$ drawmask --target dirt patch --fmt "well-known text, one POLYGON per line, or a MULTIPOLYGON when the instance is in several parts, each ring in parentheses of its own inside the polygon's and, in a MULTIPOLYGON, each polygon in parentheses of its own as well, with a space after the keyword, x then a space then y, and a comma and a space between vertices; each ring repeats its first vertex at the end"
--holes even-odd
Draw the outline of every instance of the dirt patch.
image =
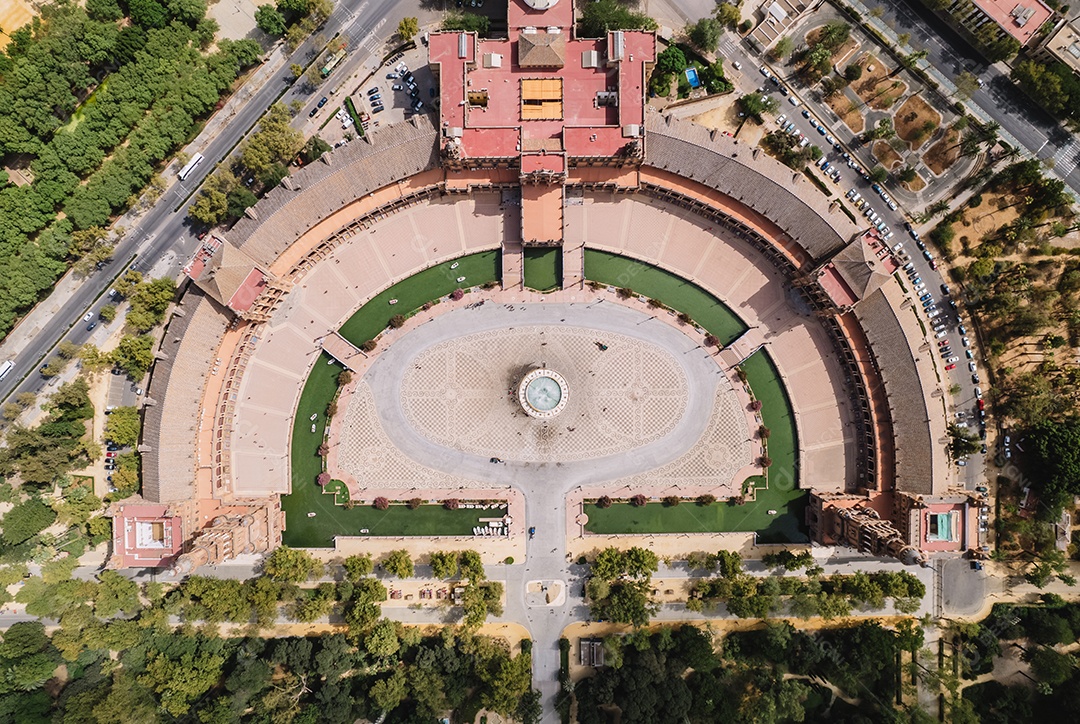
MULTIPOLYGON (((833 51, 831 56, 834 63, 838 65, 860 46, 858 41, 850 37, 845 43, 833 51)), ((825 27, 819 27, 807 33, 804 37, 807 47, 811 47, 818 42, 825 27)))
POLYGON ((841 119, 853 133, 861 133, 865 127, 865 119, 861 112, 858 111, 857 105, 841 92, 831 97, 826 101, 828 105, 841 119))
POLYGON ((765 134, 772 119, 769 115, 764 115, 765 124, 759 124, 752 119, 740 119, 733 94, 730 102, 696 115, 690 117, 691 121, 703 126, 733 135, 737 134, 738 139, 752 145, 757 145, 765 134))
POLYGON ((960 158, 960 149, 957 145, 961 134, 955 129, 949 129, 943 138, 933 145, 923 156, 923 162, 934 174, 940 176, 960 158))
POLYGON ((905 83, 889 76, 889 71, 879 59, 872 55, 866 53, 855 62, 864 68, 863 76, 851 86, 858 96, 864 100, 872 109, 883 110, 890 108, 908 89, 905 83))
MULTIPOLYGON (((1009 198, 999 194, 987 194, 983 196, 983 203, 974 209, 970 209, 965 213, 964 218, 970 225, 967 229, 973 230, 975 235, 980 238, 1015 220, 1019 215, 1018 211, 1019 206, 1011 202, 1009 198)), ((965 233, 965 229, 956 229, 961 234, 965 233)))
POLYGON ((917 148, 926 140, 941 123, 941 114, 934 109, 919 96, 913 94, 896 112, 894 118, 894 124, 898 137, 907 142, 912 149, 917 148))
POLYGON ((873 154, 887 170, 892 170, 902 164, 902 158, 886 141, 878 140, 873 147, 873 154))
POLYGON ((906 189, 912 192, 916 192, 920 191, 926 187, 926 181, 921 176, 917 175, 911 182, 901 182, 906 189))
POLYGON ((21 27, 30 22, 35 14, 33 7, 25 0, 6 0, 0 7, 0 51, 11 41, 10 35, 21 27))

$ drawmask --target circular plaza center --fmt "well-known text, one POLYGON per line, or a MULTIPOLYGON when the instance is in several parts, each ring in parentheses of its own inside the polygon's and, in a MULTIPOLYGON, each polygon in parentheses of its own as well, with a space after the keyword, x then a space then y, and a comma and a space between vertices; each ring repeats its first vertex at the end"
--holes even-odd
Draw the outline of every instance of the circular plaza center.
POLYGON ((577 470, 587 478, 609 479, 633 470, 654 468, 693 446, 702 436, 720 408, 732 431, 733 449, 726 451, 736 468, 742 463, 746 427, 730 387, 711 356, 673 325, 618 305, 554 304, 488 304, 441 313, 385 342, 376 360, 359 380, 340 421, 340 462, 346 474, 374 484, 379 434, 416 462, 458 475, 496 475, 488 460, 495 458, 514 464, 556 464, 565 475, 577 470), (611 461, 598 467, 592 461, 611 461))
POLYGON ((524 412, 532 418, 549 419, 559 414, 565 407, 569 398, 568 389, 565 379, 557 372, 544 368, 540 368, 527 373, 519 385, 518 394, 519 401, 524 412))

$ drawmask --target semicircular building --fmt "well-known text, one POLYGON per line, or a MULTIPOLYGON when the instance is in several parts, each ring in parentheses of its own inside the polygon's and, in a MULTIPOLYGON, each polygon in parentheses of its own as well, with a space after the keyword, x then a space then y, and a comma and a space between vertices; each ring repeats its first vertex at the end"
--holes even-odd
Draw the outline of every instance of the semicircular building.
POLYGON ((209 237, 185 268, 191 282, 169 323, 149 384, 142 445, 143 500, 117 505, 114 565, 166 565, 183 575, 199 565, 272 549, 315 512, 284 511, 281 498, 316 482, 293 469, 293 446, 327 440, 326 462, 356 500, 371 490, 489 490, 560 460, 582 485, 653 479, 703 490, 739 490, 747 474, 807 492, 797 522, 811 539, 920 562, 929 551, 970 548, 974 501, 953 489, 945 452, 944 395, 910 295, 892 278, 897 267, 876 232, 860 227, 803 175, 729 136, 647 109, 647 81, 657 50, 653 33, 618 30, 596 39, 575 37, 572 1, 510 0, 507 38, 488 40, 466 32, 432 33, 428 55, 440 89, 439 110, 370 133, 288 176, 227 232, 209 237), (614 288, 634 290, 636 269, 648 267, 675 276, 732 312, 735 327, 717 352, 677 328, 617 336, 612 325, 659 325, 641 302, 624 308, 614 288), (785 473, 764 470, 738 369, 752 355, 766 355, 793 415, 793 461, 785 473), (350 320, 369 303, 394 312, 384 293, 421 274, 474 292, 408 310, 368 349, 350 320), (324 411, 301 412, 302 395, 328 359, 354 372, 329 426, 324 411), (558 291, 543 299, 530 297, 524 274, 532 254, 555 256, 558 291), (478 340, 445 353, 421 343, 427 330, 473 328, 478 340), (566 364, 534 388, 515 387, 547 358, 566 364), (597 285, 590 263, 626 259, 626 273, 597 285), (170 536, 145 550, 134 531, 164 523, 170 536), (586 331, 580 344, 539 334, 546 324, 586 331), (493 261, 482 288, 460 270, 480 257, 493 261), (562 316, 531 321, 535 334, 517 323, 547 303, 562 316), (513 460, 513 438, 531 436, 529 456, 513 460), (600 473, 592 462, 630 460, 621 473, 600 473), (648 358, 651 343, 662 345, 676 362, 648 358), (430 385, 427 365, 441 365, 437 377, 454 383, 430 385), (490 337, 493 352, 475 352, 490 337), (439 455, 421 453, 438 443, 439 455))

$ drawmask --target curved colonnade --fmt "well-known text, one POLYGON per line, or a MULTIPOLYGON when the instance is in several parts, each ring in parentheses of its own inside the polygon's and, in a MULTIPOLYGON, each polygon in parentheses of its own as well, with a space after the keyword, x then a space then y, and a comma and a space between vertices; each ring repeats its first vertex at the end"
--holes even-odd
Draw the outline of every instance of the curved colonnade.
MULTIPOLYGON (((503 203, 502 191, 518 186, 517 171, 501 168, 451 172, 437 167, 437 130, 425 116, 410 121, 328 154, 267 195, 227 236, 227 242, 247 254, 271 279, 246 321, 227 322, 226 311, 198 288, 190 288, 165 336, 151 382, 143 448, 146 497, 160 503, 220 499, 237 505, 290 491, 288 454, 295 403, 324 337, 336 331, 363 303, 393 283, 446 260, 519 241, 519 206, 503 203)), ((811 270, 850 243, 858 229, 820 196, 806 180, 753 149, 699 127, 651 115, 644 167, 632 170, 584 166, 571 170, 567 186, 582 202, 565 207, 565 248, 592 247, 647 261, 689 279, 729 304, 751 328, 725 351, 733 365, 765 344, 781 374, 797 416, 801 487, 839 493, 931 482, 940 469, 926 402, 935 383, 932 373, 912 353, 911 331, 895 310, 904 301, 897 286, 887 282, 851 311, 831 309, 805 280, 811 270)))

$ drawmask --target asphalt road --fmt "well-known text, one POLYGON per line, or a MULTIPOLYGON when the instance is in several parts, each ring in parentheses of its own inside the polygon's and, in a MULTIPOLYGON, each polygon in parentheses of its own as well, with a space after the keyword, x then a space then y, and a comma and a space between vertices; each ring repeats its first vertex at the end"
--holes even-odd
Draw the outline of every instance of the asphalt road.
POLYGON ((970 72, 983 81, 983 86, 972 95, 970 102, 978 106, 997 123, 1040 159, 1053 159, 1055 170, 1074 192, 1080 193, 1080 172, 1076 169, 1080 158, 1080 140, 1061 126, 1057 121, 1031 101, 998 66, 990 65, 980 56, 950 27, 916 0, 910 3, 903 0, 881 0, 882 19, 898 33, 911 34, 911 50, 927 49, 926 61, 953 80, 964 71, 970 72))
MULTIPOLYGON (((35 372, 41 361, 59 341, 65 340, 80 344, 91 340, 94 332, 86 329, 88 323, 82 319, 89 312, 97 322, 97 312, 110 300, 103 297, 115 279, 123 273, 132 259, 131 269, 145 271, 170 253, 177 267, 194 252, 198 242, 186 216, 186 200, 257 122, 293 79, 288 67, 293 61, 305 65, 312 60, 316 52, 313 39, 308 38, 292 55, 282 68, 248 99, 202 151, 205 159, 185 181, 173 185, 117 245, 110 265, 88 277, 78 290, 49 321, 21 353, 14 358, 15 368, 0 384, 0 403, 17 392, 40 392, 49 382, 35 372)), ((354 49, 347 62, 337 73, 348 72, 376 49, 371 35, 379 27, 384 37, 391 35, 400 18, 418 7, 419 1, 399 2, 392 0, 342 0, 320 33, 329 39, 340 33, 348 36, 354 49)), ((308 122, 306 110, 323 94, 300 81, 288 88, 281 101, 302 100, 306 109, 298 115, 297 124, 308 122)), ((330 103, 322 111, 333 111, 330 103)), ((241 94, 252 91, 241 88, 241 94)))

